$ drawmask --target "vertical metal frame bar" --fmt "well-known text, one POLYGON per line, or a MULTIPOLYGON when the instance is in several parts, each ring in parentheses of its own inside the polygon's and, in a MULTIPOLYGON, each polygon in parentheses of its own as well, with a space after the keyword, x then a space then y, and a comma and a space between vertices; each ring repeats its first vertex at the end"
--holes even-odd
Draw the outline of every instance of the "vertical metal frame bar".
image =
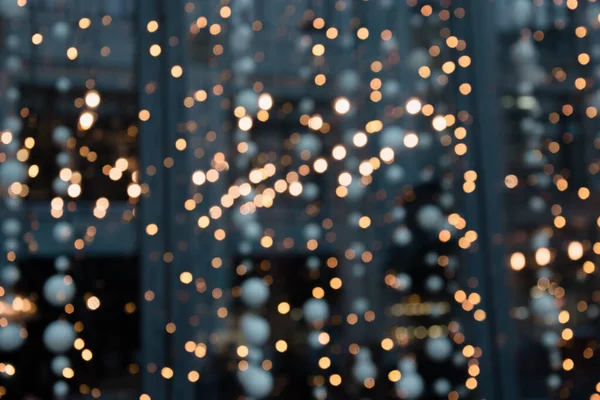
POLYGON ((454 34, 467 42, 467 52, 472 58, 472 65, 467 71, 460 69, 458 77, 471 84, 473 89, 467 101, 458 107, 465 107, 474 119, 465 142, 470 149, 463 158, 464 169, 473 169, 478 173, 477 188, 473 193, 463 195, 463 211, 469 225, 479 233, 478 248, 466 251, 464 259, 469 276, 478 280, 477 289, 482 298, 482 307, 487 313, 486 321, 470 323, 470 333, 484 352, 480 360, 481 370, 478 391, 482 398, 489 400, 511 400, 518 399, 514 352, 514 332, 509 312, 509 300, 505 270, 505 256, 502 243, 505 232, 502 219, 505 214, 503 186, 503 160, 502 152, 503 142, 496 88, 500 78, 497 71, 496 32, 497 28, 495 2, 491 0, 458 0, 452 6, 465 8, 466 16, 452 28, 454 34))
POLYGON ((189 190, 190 174, 187 155, 187 151, 178 151, 175 146, 176 141, 184 135, 184 115, 183 104, 189 67, 185 62, 186 45, 187 39, 184 32, 184 3, 180 0, 159 0, 160 13, 165 17, 161 36, 163 53, 163 68, 160 75, 164 82, 162 99, 163 125, 162 135, 164 142, 166 183, 165 181, 165 206, 163 213, 168 217, 165 222, 166 234, 167 279, 170 322, 175 324, 176 330, 168 336, 168 356, 173 372, 169 393, 171 399, 189 399, 193 398, 195 384, 188 379, 188 374, 192 369, 191 355, 185 351, 185 342, 194 339, 193 329, 190 325, 190 286, 180 283, 180 273, 188 271, 192 262, 188 249, 191 236, 189 230, 189 213, 185 210, 184 205, 189 190), (171 73, 171 68, 177 65, 183 69, 183 76, 175 78, 171 73))
POLYGON ((163 90, 160 58, 151 57, 147 49, 159 40, 159 33, 148 33, 147 23, 152 20, 159 22, 159 30, 163 29, 164 19, 159 13, 157 0, 139 0, 137 6, 137 63, 138 108, 150 112, 150 119, 146 122, 140 122, 139 134, 140 148, 141 181, 147 193, 143 196, 140 206, 140 228, 141 332, 141 350, 142 392, 147 394, 153 399, 167 399, 167 380, 159 378, 160 370, 167 364, 168 344, 165 329, 168 318, 168 294, 166 290, 165 267, 162 259, 165 251, 164 231, 169 217, 164 215, 165 205, 165 171, 162 166, 164 153, 162 125, 161 100, 163 90), (146 234, 146 226, 150 224, 156 224, 159 231, 154 235, 146 234), (152 291, 154 297, 147 301, 145 294, 148 291, 152 291), (154 86, 154 91, 148 90, 154 86))

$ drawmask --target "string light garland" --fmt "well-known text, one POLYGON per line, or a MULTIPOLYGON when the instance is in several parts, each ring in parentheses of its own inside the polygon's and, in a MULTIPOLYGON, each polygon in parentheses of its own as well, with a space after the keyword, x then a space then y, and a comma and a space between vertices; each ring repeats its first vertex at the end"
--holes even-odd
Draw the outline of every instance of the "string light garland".
MULTIPOLYGON (((36 305, 25 295, 21 295, 16 287, 22 276, 19 266, 23 253, 21 243, 23 232, 23 218, 24 214, 22 198, 29 191, 26 185, 27 171, 26 163, 29 154, 26 141, 22 138, 23 124, 18 114, 19 90, 6 84, 3 88, 4 96, 2 104, 3 111, 2 120, 3 129, 0 135, 0 188, 3 192, 0 196, 0 206, 2 210, 1 236, 2 240, 2 261, 0 261, 0 352, 13 354, 23 346, 28 337, 26 322, 35 311, 36 305)), ((9 77, 17 72, 23 62, 16 52, 15 44, 8 43, 5 68, 9 77)), ((0 363, 0 379, 10 379, 19 372, 15 366, 15 360, 10 358, 0 363)), ((0 385, 0 394, 4 395, 5 389, 0 385)))
POLYGON ((575 164, 565 164, 561 158, 575 142, 595 141, 594 134, 589 135, 587 126, 592 126, 597 111, 590 101, 593 95, 586 93, 588 86, 594 86, 593 72, 586 67, 590 62, 588 34, 592 36, 599 23, 589 17, 598 13, 597 5, 580 2, 567 1, 550 4, 520 2, 516 4, 514 25, 520 30, 520 36, 511 47, 511 57, 517 73, 517 91, 507 94, 503 102, 507 114, 518 114, 518 128, 522 138, 518 143, 524 149, 521 160, 511 165, 504 183, 512 195, 528 192, 527 205, 533 215, 529 234, 519 240, 517 230, 510 242, 514 250, 508 259, 509 267, 518 275, 519 289, 528 294, 524 303, 519 296, 513 312, 515 319, 533 329, 528 336, 546 349, 547 358, 538 360, 539 365, 548 365, 549 372, 544 382, 547 390, 563 398, 571 396, 597 396, 577 387, 578 379, 569 375, 572 370, 592 357, 595 340, 581 338, 584 348, 582 353, 576 354, 570 349, 577 340, 575 332, 597 318, 594 304, 595 291, 589 289, 595 269, 593 260, 584 258, 586 242, 588 252, 594 253, 592 237, 583 239, 587 228, 568 225, 578 218, 578 209, 590 199, 591 191, 587 186, 594 183, 595 163, 584 151, 577 156, 585 159, 586 167, 582 170, 575 164), (540 53, 551 46, 562 49, 561 53, 547 55, 540 53), (559 30, 562 39, 553 43, 550 35, 554 29, 559 30), (541 62, 543 57, 556 66, 550 70, 541 62), (566 271, 572 264, 577 269, 572 273, 566 271), (573 47, 565 48, 567 42, 573 42, 573 47), (577 181, 581 187, 570 188, 577 181), (576 287, 577 294, 571 292, 576 287))
MULTIPOLYGON (((56 220, 52 229, 51 241, 60 247, 80 251, 93 240, 95 230, 94 226, 85 227, 85 236, 77 239, 72 220, 64 214, 76 212, 78 205, 75 201, 82 193, 82 173, 77 170, 77 137, 92 129, 98 118, 97 110, 102 100, 99 91, 94 89, 95 80, 89 79, 84 83, 88 90, 82 98, 73 98, 76 108, 85 107, 74 126, 55 125, 50 128, 51 145, 59 149, 56 158, 58 176, 44 189, 46 193, 55 193, 49 200, 50 215, 56 220), (73 136, 72 129, 78 130, 78 134, 73 136)), ((93 353, 81 338, 76 338, 76 333, 83 331, 83 323, 79 321, 73 325, 65 319, 76 311, 72 301, 76 294, 74 277, 67 272, 71 265, 70 257, 64 254, 55 258, 54 265, 57 273, 49 277, 39 289, 45 301, 54 307, 64 308, 64 314, 46 327, 41 337, 47 350, 55 355, 47 366, 59 380, 53 384, 53 397, 65 398, 70 390, 68 381, 73 379, 77 372, 68 357, 62 354, 76 348, 85 362, 93 359, 93 353)), ((45 34, 58 43, 65 44, 75 39, 69 22, 58 20, 47 26, 27 26, 32 30, 28 46, 30 58, 28 62, 29 70, 35 68, 34 58, 45 51, 37 51, 38 46, 44 47, 45 34)), ((12 105, 7 110, 24 105, 20 110, 20 118, 9 116, 10 130, 16 127, 20 131, 25 122, 28 128, 39 126, 37 110, 35 103, 30 106, 16 87, 7 90, 12 105)), ((17 29, 25 17, 40 10, 24 1, 14 2, 2 3, 3 14, 14 18, 11 24, 17 29)), ((18 196, 27 197, 30 191, 25 181, 11 178, 10 165, 3 163, 2 177, 12 181, 7 190, 10 198, 7 203, 19 208, 18 196)), ((13 318, 24 319, 27 313, 35 312, 37 307, 28 299, 19 297, 18 313, 13 303, 11 310, 3 301, 4 310, 13 318)), ((73 83, 70 77, 62 76, 56 80, 55 89, 59 95, 58 103, 72 96, 73 83)), ((30 154, 36 143, 38 136, 25 138, 23 147, 15 156, 23 162, 30 161, 30 154)), ((40 223, 33 217, 31 223, 32 230, 24 235, 30 253, 35 254, 39 248, 34 235, 40 223)), ((93 214, 100 219, 105 216, 109 205, 105 198, 99 198, 93 214)), ((20 54, 18 47, 21 39, 20 31, 16 30, 8 36, 9 48, 20 54)), ((96 296, 85 294, 84 299, 88 310, 96 310, 101 302, 96 296)), ((16 56, 11 56, 7 59, 18 82, 18 74, 22 61, 16 56)), ((78 153, 92 163, 96 160, 98 154, 81 145, 78 153)), ((39 165, 31 164, 27 172, 32 181, 44 172, 39 165)), ((101 392, 84 384, 79 387, 81 393, 90 393, 97 398, 101 392)), ((78 58, 77 47, 69 47, 66 52, 66 58, 71 61, 78 58)), ((127 192, 133 200, 140 196, 139 186, 130 185, 127 192)), ((124 173, 130 166, 125 159, 118 159, 115 168, 124 173)), ((81 18, 79 28, 83 30, 89 28, 91 21, 87 18, 81 18)), ((105 27, 110 24, 108 16, 102 20, 105 27)), ((3 273, 9 274, 11 268, 2 268, 3 273)), ((6 219, 7 229, 14 220, 6 219)), ((22 328, 20 335, 26 337, 26 330, 22 328)), ((5 388, 1 387, 0 396, 5 395, 5 388)), ((6 363, 14 376, 13 366, 6 363)), ((6 144, 12 141, 5 134, 6 144)), ((131 176, 135 182, 135 171, 131 176)), ((127 133, 134 133, 131 127, 127 133)), ((15 149, 16 141, 10 147, 15 149)), ((6 294, 2 286, 2 296, 6 294)), ((11 328, 5 331, 8 335, 11 328)), ((35 292, 32 297, 37 299, 35 292)))
MULTIPOLYGON (((180 1, 167 5, 154 2, 138 11, 139 99, 136 125, 124 129, 128 141, 140 140, 140 158, 124 150, 102 167, 102 175, 114 183, 126 178, 126 208, 118 223, 139 221, 142 309, 142 357, 128 369, 143 374, 140 400, 190 396, 225 376, 240 383, 223 389, 236 398, 269 398, 308 386, 302 396, 316 398, 436 398, 452 400, 484 397, 498 388, 515 399, 527 373, 545 373, 544 386, 530 389, 540 396, 600 399, 598 388, 587 376, 577 376, 594 359, 598 344, 593 334, 599 314, 596 278, 598 220, 592 205, 598 189, 596 60, 600 55, 595 49, 600 9, 594 0, 507 0, 496 6, 501 11, 496 30, 481 22, 490 5, 464 1, 315 1, 262 3, 256 0, 180 1), (493 71, 484 50, 490 39, 504 51, 493 71), (543 349, 528 364, 520 361, 530 354, 526 340, 543 349), (293 367, 286 364, 290 354, 302 356, 293 367), (484 144, 509 145, 507 154, 484 144), (156 352, 148 352, 150 339, 157 340, 156 352)), ((79 267, 99 228, 74 224, 72 217, 86 200, 86 171, 77 167, 78 156, 93 164, 102 151, 82 143, 103 124, 103 106, 109 101, 96 76, 87 78, 83 95, 75 99, 76 122, 54 127, 51 138, 59 150, 49 206, 54 222, 53 241, 73 247, 79 267)), ((16 322, 37 310, 34 300, 9 293, 20 273, 15 265, 23 215, 20 197, 28 199, 27 175, 34 180, 41 167, 27 163, 35 138, 19 139, 22 121, 9 103, 1 139, 0 188, 3 192, 2 233, 9 267, 2 267, 0 293, 0 351, 17 350, 28 333, 16 322)), ((85 361, 96 362, 92 350, 79 334, 84 326, 61 317, 46 328, 42 341, 55 356, 48 367, 59 377, 52 395, 64 399, 79 372, 64 354, 74 347, 85 361)), ((97 19, 81 15, 75 22, 59 21, 30 33, 30 47, 42 49, 53 41, 61 42, 68 65, 91 62, 90 47, 107 59, 119 49, 70 39, 97 24, 110 27, 116 14, 97 19)), ((90 314, 104 305, 105 298, 91 292, 76 296, 71 250, 54 258, 56 272, 43 285, 44 300, 72 315, 75 297, 82 297, 90 314)), ((117 202, 106 193, 90 201, 95 223, 108 218, 117 202)), ((18 20, 34 9, 26 0, 0 1, 1 14, 18 20)), ((75 81, 63 76, 56 83, 57 90, 69 96, 75 81)), ((15 74, 21 67, 22 59, 8 54, 5 66, 15 74)), ((100 397, 100 389, 81 383, 79 393, 100 397)), ((6 377, 21 373, 9 364, 0 364, 6 377)), ((6 99, 16 105, 19 90, 8 89, 6 99)), ((7 48, 17 49, 17 39, 10 35, 7 48)), ((31 254, 38 244, 26 234, 31 254)))

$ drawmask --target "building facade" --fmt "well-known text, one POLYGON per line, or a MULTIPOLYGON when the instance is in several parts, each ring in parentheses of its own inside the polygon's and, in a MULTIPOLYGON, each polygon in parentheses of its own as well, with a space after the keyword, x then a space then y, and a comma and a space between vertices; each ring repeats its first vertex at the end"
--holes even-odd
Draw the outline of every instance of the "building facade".
POLYGON ((595 4, 569 1, 324 1, 134 1, 9 0, 2 2, 4 45, 3 102, 5 131, 13 134, 2 137, 2 217, 6 259, 3 276, 6 314, 3 324, 18 325, 24 342, 17 352, 5 351, 2 387, 8 398, 59 398, 222 399, 251 397, 266 387, 271 396, 289 398, 483 398, 494 400, 587 397, 592 396, 598 317, 595 266, 599 250, 594 197, 598 189, 595 84, 595 4), (76 333, 74 348, 61 355, 49 350, 44 334, 54 321, 69 321, 76 333), (77 290, 71 301, 53 303, 46 293, 50 277, 70 276, 77 290), (256 338, 266 322, 267 339, 256 338), (71 269, 61 269, 66 256, 71 269))

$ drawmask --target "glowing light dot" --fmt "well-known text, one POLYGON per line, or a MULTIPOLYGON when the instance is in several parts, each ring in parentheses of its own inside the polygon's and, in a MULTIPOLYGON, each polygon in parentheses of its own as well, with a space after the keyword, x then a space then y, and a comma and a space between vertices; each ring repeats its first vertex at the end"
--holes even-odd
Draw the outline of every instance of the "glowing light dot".
POLYGON ((393 340, 389 338, 386 338, 381 341, 381 346, 383 350, 389 351, 393 349, 394 345, 393 340))
POLYGON ((100 103, 101 99, 99 93, 96 91, 89 91, 85 96, 85 102, 88 107, 93 108, 97 107, 100 103))
POLYGON ((161 46, 157 44, 152 44, 149 50, 150 54, 154 57, 158 57, 161 53, 162 51, 161 46))
POLYGON ((313 55, 318 56, 322 56, 325 52, 325 47, 321 44, 317 44, 313 46, 312 51, 313 55))
POLYGON ((185 284, 188 284, 192 282, 193 278, 192 274, 189 272, 184 272, 180 274, 180 281, 185 284))
POLYGON ((275 345, 277 351, 281 353, 285 352, 287 350, 288 346, 285 340, 278 340, 275 345))
POLYGON ((149 120, 150 118, 150 112, 147 110, 140 110, 138 114, 139 119, 144 122, 149 120))
POLYGON ((62 372, 63 377, 67 379, 70 379, 74 377, 74 372, 72 368, 68 367, 67 367, 63 369, 62 372))
POLYGON ((273 243, 273 239, 269 236, 263 236, 260 241, 262 247, 263 246, 264 248, 268 248, 272 247, 273 243))
POLYGON ((363 132, 357 132, 353 137, 353 143, 355 146, 360 148, 363 147, 367 144, 368 140, 368 139, 367 135, 363 132))
POLYGON ((178 78, 182 76, 183 74, 183 68, 181 67, 182 66, 176 65, 171 68, 171 74, 174 78, 178 78))
POLYGON ((342 379, 340 375, 336 374, 332 375, 331 375, 329 379, 331 385, 334 386, 338 386, 342 383, 342 379))
POLYGON ((315 115, 309 119, 308 124, 309 127, 314 130, 318 130, 322 128, 324 122, 321 116, 319 115, 315 115))
POLYGON ((283 303, 279 303, 277 308, 279 313, 284 315, 290 312, 290 307, 289 303, 285 302, 281 302, 283 303))
POLYGON ((334 147, 332 151, 333 158, 339 161, 345 158, 347 153, 345 148, 341 145, 338 145, 334 147))
POLYGON ((264 93, 259 97, 258 102, 259 107, 263 110, 267 110, 271 109, 273 105, 273 101, 272 97, 268 94, 264 93))
POLYGON ((395 155, 393 149, 389 148, 390 147, 386 147, 380 150, 380 157, 383 162, 387 163, 391 163, 394 159, 395 155))
POLYGON ((440 132, 447 128, 447 124, 446 119, 442 116, 435 116, 432 121, 432 125, 435 130, 440 132))
POLYGON ((348 186, 351 184, 352 180, 352 176, 351 174, 347 172, 344 172, 340 174, 338 178, 338 183, 343 186, 348 186))
POLYGON ((349 112, 351 106, 349 100, 343 97, 342 97, 335 100, 334 107, 335 111, 339 114, 345 114, 349 112))
POLYGON ((580 199, 585 200, 589 198, 590 196, 590 190, 587 188, 583 187, 578 190, 578 195, 580 199))
POLYGON ((516 187, 518 184, 518 178, 514 175, 510 174, 512 175, 507 175, 505 178, 505 184, 508 188, 512 189, 516 187))
POLYGON ((327 357, 323 357, 319 359, 318 364, 321 369, 328 369, 331 365, 331 360, 327 357))
POLYGON ((77 184, 72 184, 68 186, 67 192, 70 197, 75 198, 79 197, 79 196, 81 193, 81 186, 77 184))
POLYGON ((80 29, 86 29, 90 27, 91 25, 91 20, 88 18, 81 18, 79 21, 78 26, 79 24, 80 29))
POLYGON ((568 358, 564 360, 562 365, 564 370, 567 371, 569 371, 573 369, 574 367, 574 363, 572 359, 568 358))
POLYGON ((165 367, 161 369, 161 376, 165 379, 170 379, 173 377, 174 373, 172 369, 168 367, 165 367))
POLYGON ((582 258, 583 256, 583 247, 581 243, 576 241, 569 243, 567 251, 568 255, 571 260, 578 260, 582 258))
POLYGON ((38 45, 42 43, 43 41, 43 35, 39 33, 37 33, 33 35, 31 40, 34 45, 38 45))
POLYGON ((192 175, 192 180, 194 184, 199 186, 205 183, 206 181, 206 175, 203 171, 197 170, 199 171, 195 171, 192 175))
POLYGON ((519 252, 516 252, 511 255, 510 260, 510 265, 513 270, 518 271, 522 270, 524 268, 526 264, 526 260, 524 254, 519 252))
POLYGON ((81 356, 83 360, 88 361, 90 361, 93 357, 93 353, 88 349, 84 349, 82 352, 81 356))
POLYGON ((238 127, 243 131, 248 131, 252 128, 253 124, 252 118, 249 116, 243 116, 238 122, 238 127))
POLYGON ((406 111, 410 114, 414 115, 420 112, 422 107, 422 104, 420 100, 416 98, 411 98, 406 104, 406 111))
POLYGON ((404 136, 404 145, 408 148, 413 148, 417 146, 419 141, 419 140, 418 136, 414 133, 410 133, 404 136))
POLYGON ((148 32, 152 33, 157 31, 159 27, 159 25, 157 21, 152 20, 147 23, 147 28, 148 32))
POLYGON ((200 374, 196 371, 190 371, 188 374, 188 380, 193 383, 198 381, 200 378, 200 374))
POLYGON ((302 193, 303 187, 301 183, 299 182, 292 182, 289 186, 289 190, 290 194, 294 196, 298 196, 302 193))
POLYGON ((156 235, 158 232, 158 226, 155 224, 148 224, 146 228, 146 233, 151 236, 156 235))
POLYGON ((78 50, 74 47, 70 47, 67 51, 67 57, 71 60, 75 60, 78 56, 78 50))
POLYGON ((393 370, 388 373, 388 379, 392 382, 398 382, 401 378, 402 375, 400 371, 398 370, 393 370))
POLYGON ((87 299, 86 304, 87 308, 93 311, 93 310, 97 310, 100 306, 100 302, 99 298, 95 296, 92 296, 87 299))
POLYGON ((366 40, 369 36, 369 31, 367 28, 363 27, 361 27, 357 32, 357 37, 362 40, 366 40))
POLYGON ((313 167, 316 173, 323 173, 327 170, 328 166, 326 159, 322 158, 321 158, 314 160, 313 167))
POLYGON ((95 116, 90 112, 85 111, 87 112, 82 113, 79 119, 79 125, 82 130, 88 130, 91 128, 95 121, 95 116))
POLYGON ((535 256, 536 262, 539 266, 544 266, 550 263, 551 259, 551 254, 548 248, 539 248, 536 252, 535 256))

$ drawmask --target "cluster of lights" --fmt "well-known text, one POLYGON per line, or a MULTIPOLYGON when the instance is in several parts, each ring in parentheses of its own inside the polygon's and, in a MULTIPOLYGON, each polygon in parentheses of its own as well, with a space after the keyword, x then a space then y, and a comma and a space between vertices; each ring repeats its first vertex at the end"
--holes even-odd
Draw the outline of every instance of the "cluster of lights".
MULTIPOLYGON (((0 350, 6 354, 18 351, 27 339, 29 335, 24 322, 36 312, 37 306, 30 298, 17 294, 15 286, 21 278, 19 263, 23 257, 21 244, 24 215, 21 198, 28 195, 29 191, 26 181, 28 170, 26 164, 35 141, 31 138, 21 139, 23 124, 18 110, 19 92, 15 87, 4 88, 5 93, 2 104, 3 110, 3 129, 0 134, 0 208, 4 214, 0 226, 0 234, 2 238, 2 260, 0 264, 0 350)), ((11 378, 19 372, 13 364, 0 360, 0 379, 11 378)), ((14 48, 7 48, 7 67, 12 63, 18 68, 21 61, 14 48)), ((18 73, 17 68, 9 68, 7 72, 10 79, 12 73, 18 73)), ((8 390, 0 384, 0 397, 4 396, 8 390)), ((7 31, 12 34, 12 27, 7 31)))
MULTIPOLYGON (((575 165, 561 165, 560 157, 575 140, 591 148, 598 149, 597 139, 582 134, 573 139, 576 131, 584 132, 597 116, 596 94, 589 90, 597 85, 589 66, 597 56, 582 51, 593 32, 598 29, 600 10, 595 3, 567 0, 545 4, 537 1, 532 3, 518 0, 515 4, 512 28, 520 31, 520 37, 510 48, 511 60, 516 72, 515 90, 509 90, 502 99, 507 115, 515 111, 520 135, 518 161, 510 165, 503 183, 511 194, 519 195, 526 192, 527 210, 508 214, 514 219, 518 215, 530 214, 528 234, 513 231, 511 241, 513 247, 507 257, 507 265, 515 273, 511 277, 517 284, 519 297, 512 311, 513 318, 526 321, 529 326, 535 325, 533 337, 547 349, 547 359, 538 359, 539 365, 548 365, 551 372, 545 379, 546 388, 561 398, 577 397, 599 399, 598 388, 589 389, 577 384, 578 377, 569 373, 594 356, 595 340, 589 340, 583 353, 583 359, 568 351, 580 323, 594 325, 600 311, 594 303, 597 299, 594 282, 596 270, 596 258, 600 251, 600 244, 591 237, 583 237, 589 230, 567 214, 578 214, 580 207, 593 200, 591 187, 575 186, 577 180, 586 182, 600 171, 595 159, 585 159, 586 165, 585 171, 578 172, 575 165), (561 55, 547 53, 541 60, 541 51, 551 39, 545 34, 555 26, 561 31, 561 40, 572 39, 578 43, 561 55), (572 103, 564 101, 567 97, 548 95, 542 90, 546 85, 557 85, 559 91, 573 92, 582 102, 572 103), (532 20, 542 18, 551 8, 553 16, 539 24, 530 24, 532 20), (578 290, 569 290, 572 284, 578 290)), ((600 226, 586 215, 593 230, 600 226)), ((581 152, 576 157, 585 157, 581 152)))
MULTIPOLYGON (((291 135, 289 141, 297 150, 301 163, 283 178, 277 179, 281 169, 271 161, 248 169, 248 176, 241 178, 222 195, 220 206, 209 206, 209 209, 218 208, 219 212, 199 217, 198 224, 201 228, 210 229, 210 219, 217 219, 238 200, 242 200, 239 210, 242 215, 251 216, 261 207, 272 207, 277 193, 287 192, 296 197, 302 196, 311 173, 323 174, 331 169, 331 164, 337 161, 346 165, 357 156, 369 151, 374 135, 379 134, 387 135, 393 145, 381 147, 378 157, 369 157, 350 168, 337 171, 335 196, 342 199, 354 197, 357 187, 368 186, 374 182, 373 173, 387 165, 393 165, 402 149, 414 149, 420 145, 420 135, 409 130, 400 137, 400 147, 396 146, 397 135, 385 133, 386 125, 381 119, 367 121, 363 129, 352 132, 348 141, 333 144, 330 156, 326 157, 320 155, 321 140, 319 135, 328 135, 335 120, 328 120, 325 112, 315 112, 312 106, 303 107, 301 103, 299 123, 313 133, 291 135), (274 179, 273 187, 268 184, 269 179, 274 179), (248 201, 247 196, 254 196, 253 200, 248 201)), ((249 154, 254 144, 250 134, 259 122, 266 122, 271 116, 273 101, 271 95, 263 91, 262 82, 255 82, 250 89, 240 90, 233 113, 237 119, 236 127, 241 132, 237 146, 238 153, 243 155, 249 154)), ((431 126, 434 131, 443 133, 459 121, 468 121, 469 115, 465 112, 457 118, 451 114, 436 114, 434 106, 414 97, 406 101, 405 110, 409 115, 422 115, 431 118, 431 126)), ((354 117, 356 97, 340 96, 332 101, 332 110, 339 118, 354 117)), ((214 183, 219 180, 218 171, 198 170, 192 174, 192 183, 202 188, 207 182, 214 183), (211 171, 214 178, 208 178, 211 171)), ((221 23, 210 25, 207 18, 201 16, 189 30, 194 35, 207 28, 211 35, 218 35, 221 31, 221 23)), ((372 91, 369 98, 374 103, 385 101, 385 88, 381 79, 377 78, 370 83, 372 91)), ((353 243, 347 243, 346 253, 348 261, 359 255, 364 262, 372 262, 371 252, 353 248, 353 243)), ((316 63, 321 63, 328 56, 326 44, 316 43, 309 47, 316 63)), ((216 96, 223 94, 221 84, 217 83, 212 91, 199 90, 194 97, 196 101, 205 101, 210 92, 216 96)), ((461 247, 467 248, 477 240, 477 233, 469 230, 460 241, 461 247)), ((271 248, 274 244, 273 233, 266 233, 258 240, 263 248, 271 248)), ((447 40, 448 48, 465 50, 466 44, 454 36, 447 40)), ((318 248, 319 237, 312 237, 316 232, 307 235, 306 247, 310 252, 318 248)), ((367 231, 372 225, 371 218, 364 214, 358 221, 358 226, 367 231)), ((282 164, 288 171, 294 164, 293 155, 280 155, 282 164)), ((358 40, 367 40, 372 32, 366 27, 361 27, 357 33, 358 40)), ((322 72, 314 76, 314 83, 321 87, 327 83, 327 78, 322 72)), ((457 143, 453 149, 456 155, 463 156, 468 151, 465 144, 457 143)), ((285 340, 281 339, 275 342, 275 350, 285 352, 289 346, 285 340)), ((316 286, 311 293, 316 300, 324 299, 324 290, 316 286)), ((451 74, 458 67, 452 62, 446 62, 443 67, 444 73, 451 74)), ((466 129, 462 126, 455 129, 455 137, 460 140, 466 137, 466 129)), ((374 377, 368 377, 360 382, 368 389, 375 387, 374 377)), ((475 179, 468 174, 466 193, 474 191, 475 179)), ((383 68, 382 61, 372 61, 371 68, 373 72, 380 72, 383 68)), ((446 243, 450 238, 450 231, 440 230, 440 240, 446 243)), ((357 324, 357 314, 352 313, 345 318, 350 325, 357 324)), ((286 315, 289 311, 288 303, 280 303, 277 310, 286 315)), ((381 34, 383 41, 390 41, 393 37, 392 31, 387 30, 381 34)), ((328 357, 319 359, 319 367, 326 370, 329 366, 328 357)), ((331 27, 327 32, 327 37, 332 40, 337 37, 337 29, 331 27)), ((460 93, 467 96, 470 92, 470 85, 464 83, 460 88, 460 93)), ((445 133, 440 142, 445 146, 449 146, 453 140, 445 133)), ((341 378, 336 373, 329 381, 334 386, 341 384, 341 378)), ((468 56, 462 56, 459 64, 463 69, 469 66, 468 56)), ((478 309, 474 318, 480 321, 485 319, 485 311, 478 309)), ((467 384, 468 389, 474 389, 477 385, 475 378, 471 377, 467 384)), ((372 321, 375 317, 374 311, 366 311, 365 321, 372 321)), ((238 356, 247 356, 247 348, 242 346, 238 348, 238 356)), ((318 30, 324 26, 319 17, 313 21, 318 30)), ((438 56, 441 52, 438 46, 429 50, 432 55, 438 56)), ((316 389, 323 388, 325 380, 317 379, 316 389)), ((286 238, 282 243, 285 249, 294 244, 286 238)), ((421 66, 419 73, 423 79, 429 78, 430 73, 424 73, 421 66)), ((246 371, 249 363, 242 361, 239 370, 246 371)), ((341 279, 337 278, 332 288, 341 288, 341 279)), ((190 200, 190 206, 188 210, 194 210, 198 202, 190 200)), ((253 23, 252 30, 259 31, 263 25, 253 23)), ((288 115, 293 107, 284 105, 283 109, 288 115)), ((219 240, 220 228, 215 227, 215 238, 219 240)), ((315 396, 320 399, 324 392, 317 390, 315 396)), ((189 105, 193 106, 194 99, 190 98, 189 105)), ((421 13, 427 14, 425 7, 421 13)), ((395 381, 401 381, 399 375, 395 381)))
MULTIPOLYGON (((74 101, 75 107, 81 110, 75 126, 56 126, 51 135, 53 144, 60 150, 57 157, 58 175, 49 189, 55 193, 50 202, 50 214, 54 219, 53 240, 62 246, 71 244, 76 251, 80 251, 95 238, 96 230, 94 226, 85 227, 81 238, 76 239, 73 224, 65 219, 65 213, 77 210, 76 200, 82 195, 83 174, 75 169, 77 138, 87 134, 95 128, 102 99, 93 79, 85 81, 86 93, 74 101), (71 131, 78 131, 78 135, 72 135, 71 131)), ((56 398, 66 398, 70 386, 64 381, 73 379, 76 374, 68 359, 62 354, 74 347, 85 361, 92 361, 93 351, 74 335, 84 330, 81 321, 73 325, 66 321, 67 316, 76 312, 71 300, 75 294, 75 283, 67 271, 71 263, 65 255, 55 258, 56 273, 45 282, 43 292, 45 300, 52 305, 64 309, 64 314, 46 328, 43 338, 46 348, 55 355, 49 367, 60 380, 54 384, 53 393, 56 398)), ((29 154, 37 143, 33 137, 24 138, 22 148, 17 141, 23 122, 7 115, 11 123, 5 125, 8 129, 0 134, 0 147, 7 146, 0 151, 0 176, 2 196, 7 195, 6 209, 19 211, 20 205, 19 198, 28 196, 29 188, 22 178, 21 166, 4 164, 12 149, 16 150, 15 159, 23 164, 29 161, 29 154), (5 176, 9 183, 4 187, 5 176)), ((14 325, 37 310, 36 304, 30 299, 8 293, 9 288, 0 287, 0 326, 3 330, 1 342, 9 347, 18 342, 17 337, 10 336, 14 325)), ((103 171, 113 181, 121 180, 127 171, 131 171, 131 182, 126 189, 133 206, 142 194, 142 186, 138 183, 138 174, 126 158, 116 159, 115 165, 104 166, 103 171)), ((73 28, 66 21, 53 21, 48 33, 43 30, 31 33, 31 46, 41 46, 58 41, 67 43, 74 38, 71 34, 73 28)), ((31 11, 27 0, 6 1, 1 10, 18 19, 31 11)), ((100 220, 106 216, 110 202, 102 196, 96 202, 93 213, 100 220)), ((87 146, 80 146, 78 153, 82 158, 92 163, 98 159, 98 154, 87 146)), ((83 296, 88 310, 94 311, 101 307, 100 298, 88 293, 83 296)), ((76 62, 81 56, 81 47, 67 46, 64 53, 68 60, 76 62)), ((70 78, 62 77, 56 81, 56 88, 60 94, 69 93, 71 86, 70 78)), ((35 253, 39 247, 32 231, 24 235, 30 252, 35 253)), ((80 392, 98 398, 101 394, 99 389, 83 384, 79 388, 80 392)), ((24 176, 33 179, 39 176, 41 169, 40 165, 30 164, 24 176)), ((4 110, 10 110, 17 105, 19 98, 18 88, 9 88, 11 96, 6 96, 13 103, 4 110)), ((11 364, 1 364, 1 375, 12 376, 19 372, 11 364)), ((92 19, 85 17, 79 20, 77 25, 80 30, 87 30, 92 24, 92 19)), ((11 262, 16 261, 18 249, 11 246, 7 259, 11 262)), ((31 112, 28 107, 20 108, 20 118, 27 119, 31 112)), ((108 57, 111 53, 110 47, 104 46, 99 50, 102 57, 108 57)), ((111 25, 113 17, 106 15, 100 20, 103 26, 111 25)), ((20 61, 17 56, 10 55, 12 66, 18 66, 20 61)), ((134 138, 137 133, 137 128, 129 127, 127 135, 134 138)), ((135 310, 135 304, 128 304, 125 311, 130 314, 135 310)), ((23 339, 28 336, 24 327, 18 334, 23 339)), ((5 388, 0 385, 0 398, 6 394, 5 388)), ((132 217, 133 213, 129 211, 123 218, 132 217)), ((2 273, 7 276, 9 269, 3 268, 2 273)), ((39 222, 33 220, 32 227, 39 222)), ((17 234, 19 229, 11 229, 17 234)), ((18 278, 18 270, 13 275, 18 278)))

